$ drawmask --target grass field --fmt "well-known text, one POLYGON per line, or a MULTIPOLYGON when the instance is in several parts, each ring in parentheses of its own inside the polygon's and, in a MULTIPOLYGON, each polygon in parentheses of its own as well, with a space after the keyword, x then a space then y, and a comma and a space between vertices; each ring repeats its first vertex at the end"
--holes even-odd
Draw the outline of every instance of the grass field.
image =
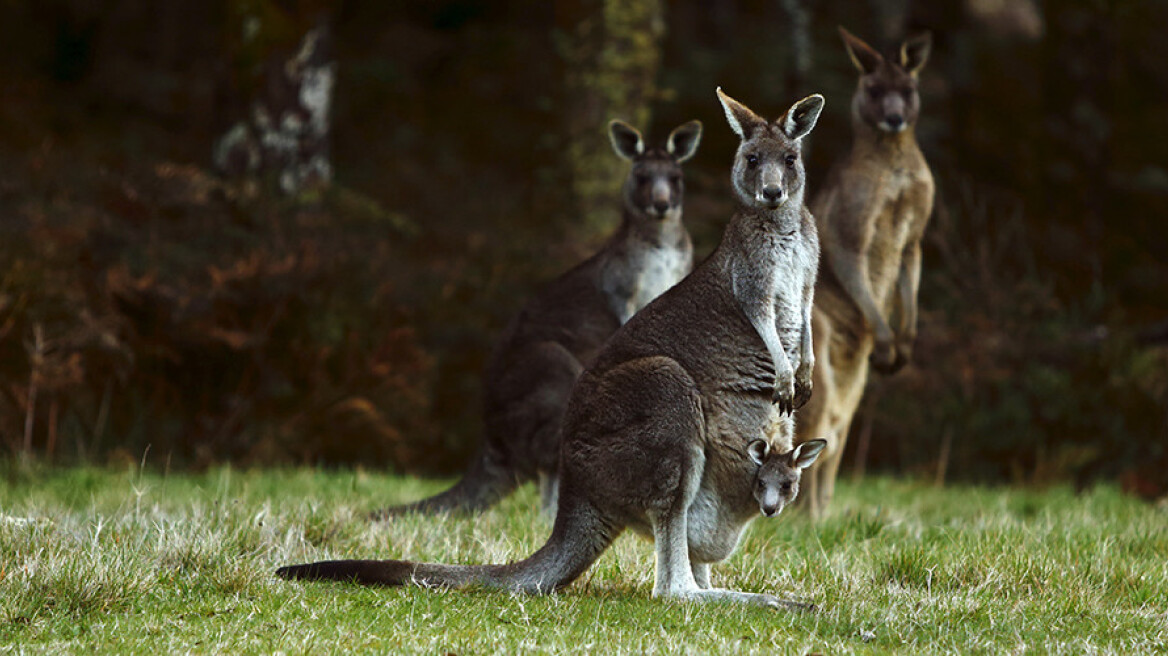
POLYGON ((1141 503, 1104 486, 1078 496, 1064 488, 1036 491, 958 487, 941 488, 880 478, 844 487, 831 517, 816 525, 794 512, 755 522, 732 560, 714 570, 715 585, 814 601, 821 609, 814 613, 652 601, 652 549, 648 543, 627 534, 576 584, 555 596, 533 597, 487 592, 360 588, 352 585, 288 583, 272 577, 277 565, 320 558, 397 556, 454 562, 502 561, 528 555, 550 530, 530 488, 479 518, 407 518, 372 527, 362 513, 384 503, 415 498, 441 488, 443 483, 352 472, 215 470, 198 476, 87 469, 47 470, 29 474, 9 465, 0 501, 0 649, 35 652, 242 653, 349 651, 405 653, 768 653, 1137 654, 1168 653, 1168 508, 1141 503))

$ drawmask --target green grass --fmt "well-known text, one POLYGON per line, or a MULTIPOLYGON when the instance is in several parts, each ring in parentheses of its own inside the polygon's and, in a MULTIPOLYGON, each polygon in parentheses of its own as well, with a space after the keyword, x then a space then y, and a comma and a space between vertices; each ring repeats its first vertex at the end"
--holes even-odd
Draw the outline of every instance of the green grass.
POLYGON ((536 511, 535 491, 529 488, 480 518, 406 518, 373 527, 362 518, 369 508, 439 490, 443 483, 352 472, 215 470, 201 475, 161 475, 88 469, 48 470, 25 475, 10 466, 0 506, 0 650, 237 653, 344 651, 411 653, 768 653, 1135 654, 1168 653, 1168 509, 1141 503, 1105 486, 1077 496, 1065 488, 1035 491, 970 487, 933 488, 918 483, 881 479, 845 486, 830 518, 815 525, 796 512, 754 523, 733 559, 714 570, 715 585, 815 601, 821 610, 811 613, 652 601, 652 546, 630 535, 623 536, 579 582, 560 594, 540 598, 488 592, 361 588, 353 585, 288 583, 272 577, 277 565, 322 558, 399 556, 453 562, 505 561, 526 555, 546 537, 550 523, 536 511))

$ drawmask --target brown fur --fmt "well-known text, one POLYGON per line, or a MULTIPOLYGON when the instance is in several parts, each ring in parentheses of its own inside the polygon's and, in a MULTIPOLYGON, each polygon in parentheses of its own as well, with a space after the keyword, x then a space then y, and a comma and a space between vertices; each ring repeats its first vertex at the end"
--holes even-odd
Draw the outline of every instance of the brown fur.
POLYGON ((869 364, 878 371, 892 374, 909 361, 917 330, 917 296, 920 274, 921 240, 932 210, 935 183, 913 132, 920 108, 916 76, 928 57, 929 35, 906 41, 890 61, 840 27, 845 45, 860 74, 852 105, 854 140, 851 152, 836 163, 810 207, 817 220, 822 254, 812 319, 816 362, 813 378, 815 394, 796 419, 799 441, 823 436, 829 444, 818 464, 805 474, 802 501, 814 516, 820 516, 829 504, 851 420, 857 408, 867 380, 869 364))

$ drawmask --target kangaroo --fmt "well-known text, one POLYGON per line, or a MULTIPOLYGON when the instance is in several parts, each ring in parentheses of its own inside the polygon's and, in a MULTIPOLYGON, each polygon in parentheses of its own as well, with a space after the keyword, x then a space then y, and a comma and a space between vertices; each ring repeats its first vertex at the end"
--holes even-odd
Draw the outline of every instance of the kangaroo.
POLYGON ((895 56, 887 59, 841 27, 843 42, 860 75, 851 106, 854 140, 851 152, 835 164, 811 205, 824 249, 812 317, 817 366, 814 373, 816 396, 797 419, 799 436, 825 436, 829 445, 818 465, 807 473, 806 492, 801 501, 815 517, 821 516, 831 500, 849 426, 863 393, 870 366, 881 373, 894 373, 908 362, 917 332, 917 294, 920 280, 921 240, 933 207, 934 180, 914 135, 920 105, 917 76, 927 60, 932 39, 928 33, 904 42, 895 56))
POLYGON ((792 410, 810 394, 811 329, 809 323, 818 254, 814 220, 803 204, 805 175, 800 142, 813 128, 823 107, 823 97, 815 94, 796 103, 776 122, 769 122, 718 90, 729 124, 741 139, 730 178, 738 206, 717 249, 686 278, 635 315, 611 338, 577 382, 564 416, 558 508, 550 539, 529 558, 506 565, 422 564, 400 560, 323 562, 279 568, 282 578, 350 580, 368 584, 464 587, 474 585, 543 594, 569 585, 592 565, 626 527, 651 536, 657 553, 653 596, 692 601, 725 601, 773 607, 810 608, 772 595, 710 588, 709 564, 726 559, 736 548, 742 529, 760 510, 754 491, 758 466, 747 445, 760 438, 795 463, 804 462, 815 447, 792 447, 792 410))
POLYGON ((616 154, 632 165, 623 187, 622 223, 616 232, 596 254, 556 279, 513 317, 494 347, 484 373, 484 442, 464 477, 449 490, 421 501, 374 512, 374 519, 407 512, 479 511, 488 508, 524 482, 540 479, 544 510, 554 511, 562 415, 574 382, 612 333, 649 302, 683 278, 693 267, 693 246, 682 220, 683 182, 681 164, 695 155, 703 129, 699 120, 686 123, 671 131, 663 147, 647 148, 640 131, 617 119, 609 125, 609 135, 616 154))

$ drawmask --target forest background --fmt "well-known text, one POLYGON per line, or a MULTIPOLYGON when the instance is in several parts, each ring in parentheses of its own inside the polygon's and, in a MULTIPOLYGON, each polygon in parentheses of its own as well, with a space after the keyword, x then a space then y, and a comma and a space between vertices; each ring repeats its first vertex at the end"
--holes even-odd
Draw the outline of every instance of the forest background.
POLYGON ((810 194, 850 144, 849 104, 856 77, 835 30, 840 24, 882 49, 923 28, 933 31, 935 49, 921 79, 922 115, 917 134, 938 183, 937 208, 925 240, 921 326, 914 364, 892 378, 875 377, 853 427, 848 466, 935 478, 1034 484, 1110 480, 1148 499, 1168 494, 1168 229, 1168 140, 1163 137, 1168 107, 1168 3, 1128 0, 962 1, 706 0, 396 1, 173 0, 0 0, 0 449, 52 462, 145 462, 158 466, 339 464, 431 474, 458 472, 479 441, 482 366, 494 337, 538 286, 595 250, 618 220, 617 190, 626 170, 607 145, 607 120, 629 120, 656 139, 694 117, 706 124, 702 145, 686 169, 685 217, 701 257, 713 249, 732 210, 727 171, 736 142, 714 98, 716 85, 772 117, 807 92, 823 92, 828 102, 808 152, 810 194), (290 102, 280 80, 296 55, 332 80, 325 130, 308 146, 316 174, 289 178, 286 163, 213 157, 231 128, 290 102), (304 35, 322 35, 309 54, 304 35))

